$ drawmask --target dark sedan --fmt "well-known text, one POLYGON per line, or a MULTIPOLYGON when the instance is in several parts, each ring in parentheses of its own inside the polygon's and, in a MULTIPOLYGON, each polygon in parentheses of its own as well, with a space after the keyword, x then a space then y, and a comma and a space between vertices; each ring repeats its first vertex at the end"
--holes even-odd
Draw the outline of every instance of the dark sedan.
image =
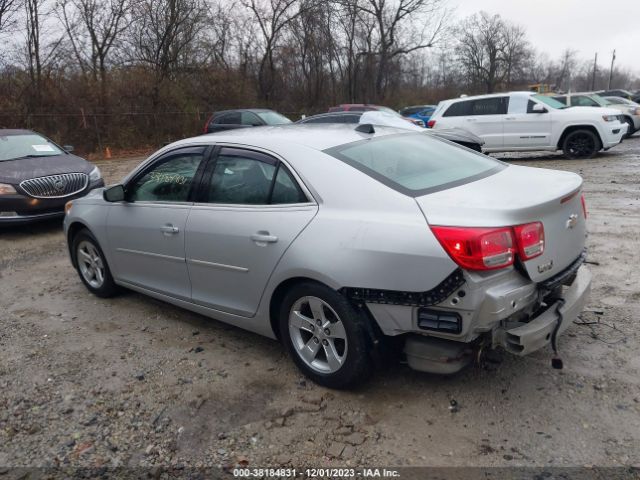
POLYGON ((105 186, 98 168, 85 160, 70 153, 71 147, 62 148, 47 138, 31 130, 0 129, 0 225, 18 224, 64 216, 64 204, 71 199, 82 196, 95 188, 105 186))
POLYGON ((213 133, 241 128, 245 128, 269 125, 269 126, 285 124, 291 123, 291 120, 279 113, 268 109, 237 109, 216 112, 208 119, 204 127, 204 133, 213 133))

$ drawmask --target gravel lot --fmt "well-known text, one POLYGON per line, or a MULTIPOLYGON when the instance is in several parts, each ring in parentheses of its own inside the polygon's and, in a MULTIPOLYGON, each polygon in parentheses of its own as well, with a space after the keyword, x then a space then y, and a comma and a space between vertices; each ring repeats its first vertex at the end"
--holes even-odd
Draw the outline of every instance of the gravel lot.
MULTIPOLYGON (((549 349, 525 358, 506 356, 498 366, 472 368, 447 379, 415 372, 402 365, 390 365, 359 391, 336 393, 303 380, 278 343, 131 292, 107 301, 93 297, 85 289, 68 261, 62 229, 58 222, 0 231, 0 466, 231 466, 368 466, 375 465, 484 466, 605 466, 640 465, 640 336, 636 327, 640 309, 639 255, 640 243, 640 134, 592 160, 570 161, 549 154, 499 155, 503 159, 523 165, 576 171, 584 177, 589 216, 589 259, 595 280, 589 310, 581 319, 589 325, 574 325, 559 342, 566 369, 551 370, 549 349), (450 412, 450 400, 458 402, 458 412, 450 412)), ((116 181, 141 160, 129 159, 99 164, 108 181, 116 181)))

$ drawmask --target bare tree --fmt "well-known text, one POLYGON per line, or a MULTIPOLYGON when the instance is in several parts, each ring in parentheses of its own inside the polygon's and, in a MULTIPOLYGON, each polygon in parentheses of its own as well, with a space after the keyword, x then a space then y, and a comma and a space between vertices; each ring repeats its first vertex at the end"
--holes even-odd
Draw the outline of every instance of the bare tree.
POLYGON ((93 81, 100 84, 99 95, 100 105, 103 111, 107 111, 107 62, 114 45, 128 26, 128 0, 61 0, 59 6, 65 29, 74 52, 82 71, 90 70, 93 81), (87 46, 79 44, 86 39, 87 46))
POLYGON ((458 28, 459 35, 457 52, 459 61, 471 82, 476 87, 483 86, 487 93, 492 93, 501 85, 510 88, 514 73, 524 71, 525 62, 530 58, 530 51, 524 30, 520 27, 506 22, 498 15, 490 15, 484 11, 466 18, 458 28))
POLYGON ((14 23, 15 19, 15 15, 21 6, 21 2, 18 0, 0 0, 0 34, 4 32, 10 28, 14 23))
POLYGON ((154 73, 153 98, 153 104, 156 109, 159 102, 159 90, 162 83, 177 69, 184 57, 185 52, 190 48, 203 27, 202 21, 205 17, 205 10, 201 0, 141 0, 135 4, 133 11, 134 21, 129 31, 133 49, 132 55, 133 59, 150 67, 154 73))
POLYGON ((375 52, 369 52, 377 55, 377 71, 375 81, 375 93, 377 98, 383 99, 385 95, 386 85, 393 62, 399 57, 415 51, 431 47, 438 38, 447 19, 447 13, 444 9, 442 0, 364 0, 357 5, 361 11, 373 17, 376 26, 377 46, 375 52))
POLYGON ((276 68, 275 52, 283 35, 284 31, 302 12, 300 0, 243 0, 243 5, 251 11, 262 35, 263 47, 258 70, 258 83, 260 96, 268 103, 272 98, 275 84, 276 68))

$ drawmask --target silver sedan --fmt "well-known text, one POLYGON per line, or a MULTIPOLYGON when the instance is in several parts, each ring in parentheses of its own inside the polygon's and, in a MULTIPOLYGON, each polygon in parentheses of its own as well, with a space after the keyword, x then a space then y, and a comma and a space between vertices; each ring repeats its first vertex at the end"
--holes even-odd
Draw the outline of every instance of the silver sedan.
POLYGON ((508 165, 428 135, 366 124, 362 125, 298 125, 233 131, 183 140, 164 147, 139 166, 120 183, 69 203, 64 223, 71 259, 83 283, 95 295, 108 298, 124 287, 281 341, 299 368, 316 382, 339 389, 366 379, 386 345, 400 346, 409 365, 418 370, 449 374, 462 369, 480 352, 499 347, 520 356, 549 345, 557 352, 557 338, 580 312, 589 292, 591 277, 584 264, 586 215, 581 177, 572 173, 508 165))

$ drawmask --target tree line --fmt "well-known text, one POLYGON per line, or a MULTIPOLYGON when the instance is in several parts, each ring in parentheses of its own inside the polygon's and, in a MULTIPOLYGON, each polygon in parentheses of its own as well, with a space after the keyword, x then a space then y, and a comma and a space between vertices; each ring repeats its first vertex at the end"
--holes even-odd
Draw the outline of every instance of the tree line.
MULTIPOLYGON (((0 126, 31 126, 58 138, 72 139, 85 150, 151 145, 196 133, 210 111, 234 107, 267 106, 294 117, 326 110, 329 106, 343 102, 384 104, 397 108, 411 104, 433 103, 456 95, 524 88, 533 83, 553 84, 562 89, 583 90, 606 87, 610 73, 604 66, 594 71, 593 61, 581 60, 574 51, 566 50, 560 59, 552 59, 532 46, 523 27, 483 11, 464 19, 455 18, 444 0, 0 0, 0 126)), ((615 70, 613 87, 640 88, 640 80, 628 72, 615 70)))

